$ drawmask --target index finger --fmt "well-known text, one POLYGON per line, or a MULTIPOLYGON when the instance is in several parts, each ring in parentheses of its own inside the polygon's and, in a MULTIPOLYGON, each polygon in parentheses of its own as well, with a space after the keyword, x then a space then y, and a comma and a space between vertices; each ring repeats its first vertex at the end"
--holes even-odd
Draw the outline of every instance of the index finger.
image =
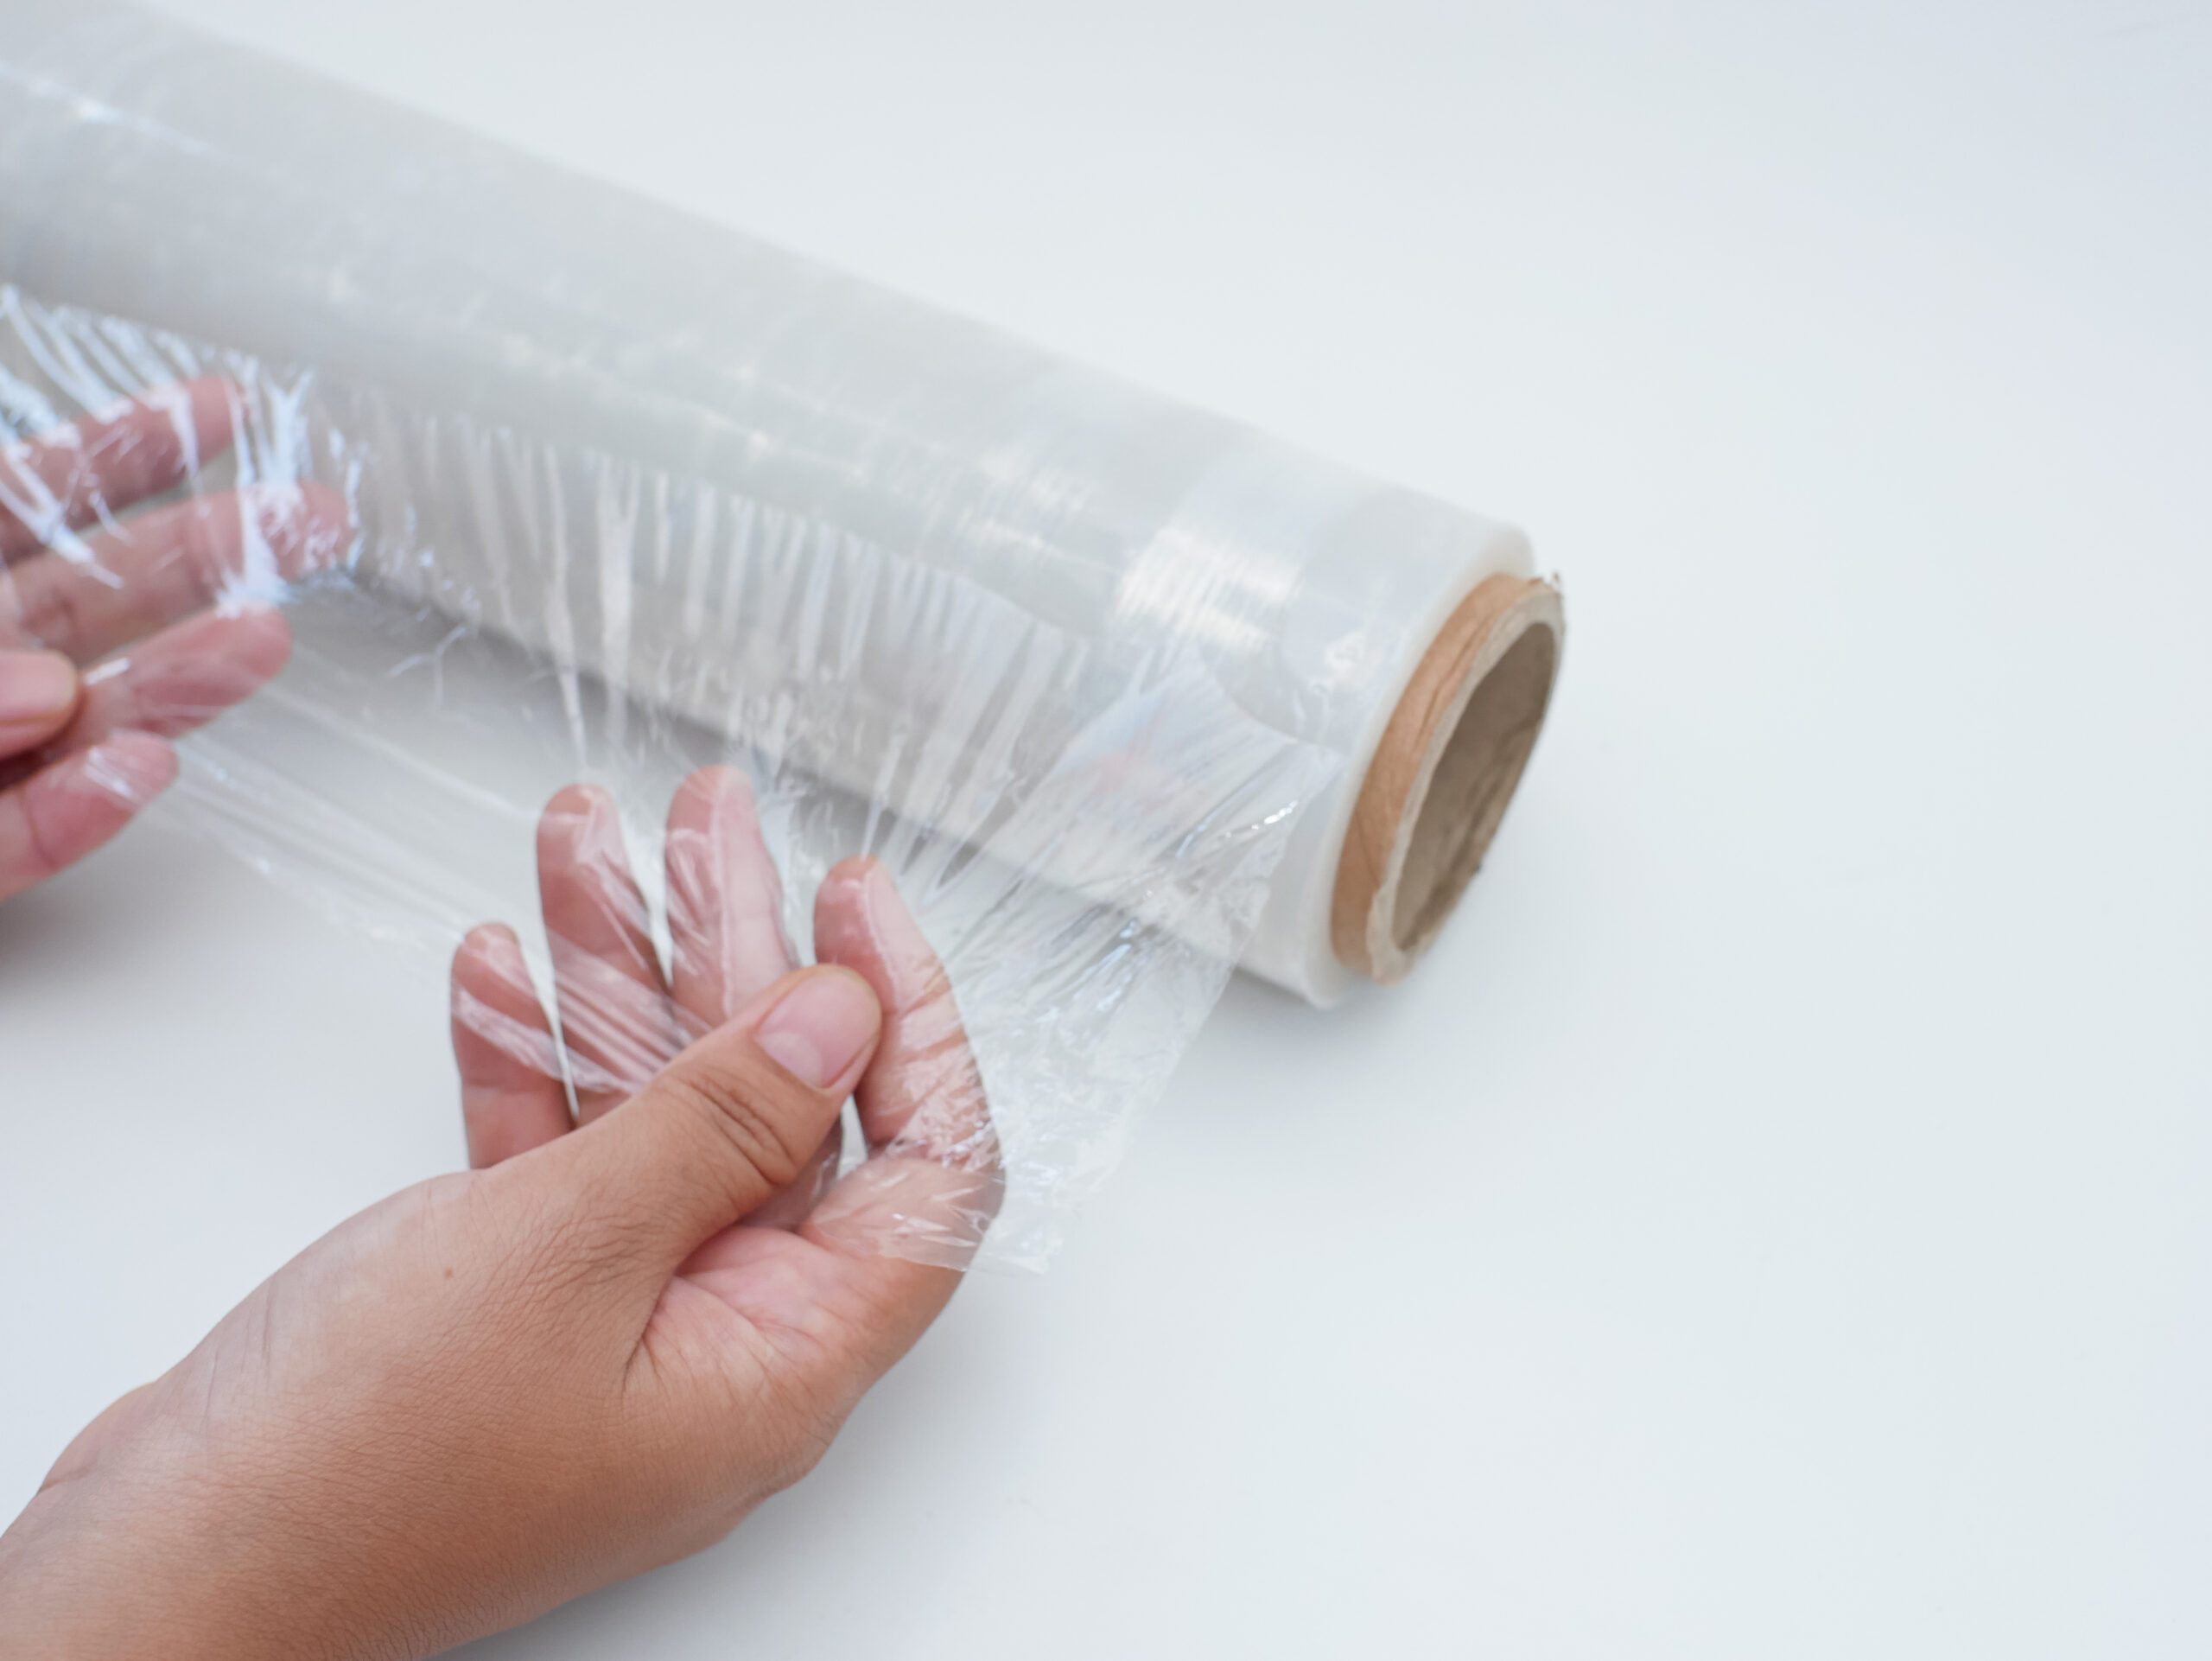
POLYGON ((232 446, 238 390, 226 380, 208 378, 147 391, 123 406, 49 435, 0 447, 0 563, 13 561, 71 531, 168 489, 232 446))
POLYGON ((754 996, 797 966, 782 934, 780 879, 764 839, 749 782, 743 773, 731 767, 709 767, 694 772, 679 787, 669 811, 665 848, 668 918, 671 941, 671 990, 684 1020, 686 1040, 695 1039, 734 1016, 754 996))

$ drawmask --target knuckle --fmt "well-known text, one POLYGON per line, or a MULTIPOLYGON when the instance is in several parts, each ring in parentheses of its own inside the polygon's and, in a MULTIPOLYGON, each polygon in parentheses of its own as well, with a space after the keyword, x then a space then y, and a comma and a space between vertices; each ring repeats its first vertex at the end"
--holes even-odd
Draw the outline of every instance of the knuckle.
POLYGON ((745 1053, 696 1059, 665 1072, 652 1087, 678 1113, 715 1139, 718 1150, 735 1156, 772 1187, 780 1188, 796 1179, 814 1149, 810 1114, 794 1111, 791 1085, 760 1059, 745 1053))
POLYGON ((631 1248, 647 1232, 646 1219, 608 1212, 596 1203, 586 1185, 573 1181, 547 1184, 541 1175, 509 1165, 468 1175, 476 1186, 487 1254, 501 1264, 496 1279, 517 1310, 529 1314, 549 1306, 567 1308, 578 1297, 623 1287, 631 1248))

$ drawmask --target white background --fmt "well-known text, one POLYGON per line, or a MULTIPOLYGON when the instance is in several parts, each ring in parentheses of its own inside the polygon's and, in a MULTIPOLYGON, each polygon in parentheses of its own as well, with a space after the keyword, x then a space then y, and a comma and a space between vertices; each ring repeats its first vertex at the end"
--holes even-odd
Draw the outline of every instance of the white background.
MULTIPOLYGON (((1327 1016, 1240 982, 1051 1275, 981 1281, 861 1410, 821 1470, 712 1552, 480 1647, 483 1658, 1481 1656, 1548 1658, 2189 1657, 2212 1643, 2212 13, 2202 2, 1450 6, 1121 0, 1111 5, 170 0, 170 10, 1527 525, 1567 586, 1572 637, 1552 723, 1485 873, 1430 963, 1402 990, 1327 1016)), ((437 985, 174 832, 150 828, 0 916, 0 1499, 16 1503, 82 1420, 175 1359, 253 1282, 350 1210, 460 1157, 437 985)))

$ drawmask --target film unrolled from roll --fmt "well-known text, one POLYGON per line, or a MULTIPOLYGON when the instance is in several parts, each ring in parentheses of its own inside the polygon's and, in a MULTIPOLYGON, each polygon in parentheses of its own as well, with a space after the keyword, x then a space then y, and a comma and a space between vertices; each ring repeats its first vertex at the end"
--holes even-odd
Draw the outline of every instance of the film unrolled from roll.
MULTIPOLYGON (((603 783, 620 805, 649 890, 658 813, 683 773, 708 760, 744 767, 786 880, 785 926, 804 951, 806 896, 836 859, 868 852, 889 869, 951 974, 989 1094, 1007 1187, 987 1256, 1041 1263, 1072 1203, 1111 1166, 1132 1111, 1159 1092, 1234 964, 1319 1005, 1409 971, 1480 864, 1543 722, 1565 630, 1559 597, 1516 530, 1350 471, 969 322, 127 6, 19 0, 0 16, 0 411, 17 442, 135 398, 172 409, 194 500, 247 506, 210 603, 283 602, 295 652, 276 684, 186 741, 180 817, 362 929, 447 951, 470 922, 531 909, 527 830, 550 790, 575 777, 603 783), (270 518, 342 500, 346 550, 309 570, 285 562, 270 518)), ((130 539, 128 516, 86 531, 27 478, 0 505, 34 525, 62 578, 120 582, 96 536, 130 539)), ((935 1260, 973 1245, 894 1240, 885 1248, 935 1260)))

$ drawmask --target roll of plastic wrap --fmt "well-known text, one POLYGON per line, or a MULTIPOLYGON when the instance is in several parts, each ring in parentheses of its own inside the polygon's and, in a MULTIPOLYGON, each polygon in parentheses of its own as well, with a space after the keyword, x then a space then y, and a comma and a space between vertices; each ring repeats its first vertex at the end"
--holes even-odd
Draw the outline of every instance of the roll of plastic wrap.
MULTIPOLYGON (((221 387, 225 433, 175 419, 197 499, 249 504, 217 604, 281 599, 299 646, 277 684, 188 744, 190 813, 235 848, 373 931, 445 941, 485 906, 514 907, 520 887, 495 850, 564 776, 601 779, 643 824, 683 767, 732 757, 747 767, 794 890, 843 853, 871 851, 890 866, 950 970, 983 1067, 1008 1165, 1001 1255, 1040 1256, 1058 1207, 1106 1166, 1130 1107, 1159 1088, 1233 961, 1319 1004, 1408 971, 1481 861, 1543 720, 1564 625, 1514 530, 1350 471, 963 321, 124 6, 17 0, 0 14, 0 280, 9 284, 0 407, 18 438, 182 381, 221 387), (295 518, 342 498, 350 546, 328 570, 286 560, 269 505, 284 492, 295 518)), ((7 506, 73 572, 113 572, 56 493, 26 475, 7 506)))

